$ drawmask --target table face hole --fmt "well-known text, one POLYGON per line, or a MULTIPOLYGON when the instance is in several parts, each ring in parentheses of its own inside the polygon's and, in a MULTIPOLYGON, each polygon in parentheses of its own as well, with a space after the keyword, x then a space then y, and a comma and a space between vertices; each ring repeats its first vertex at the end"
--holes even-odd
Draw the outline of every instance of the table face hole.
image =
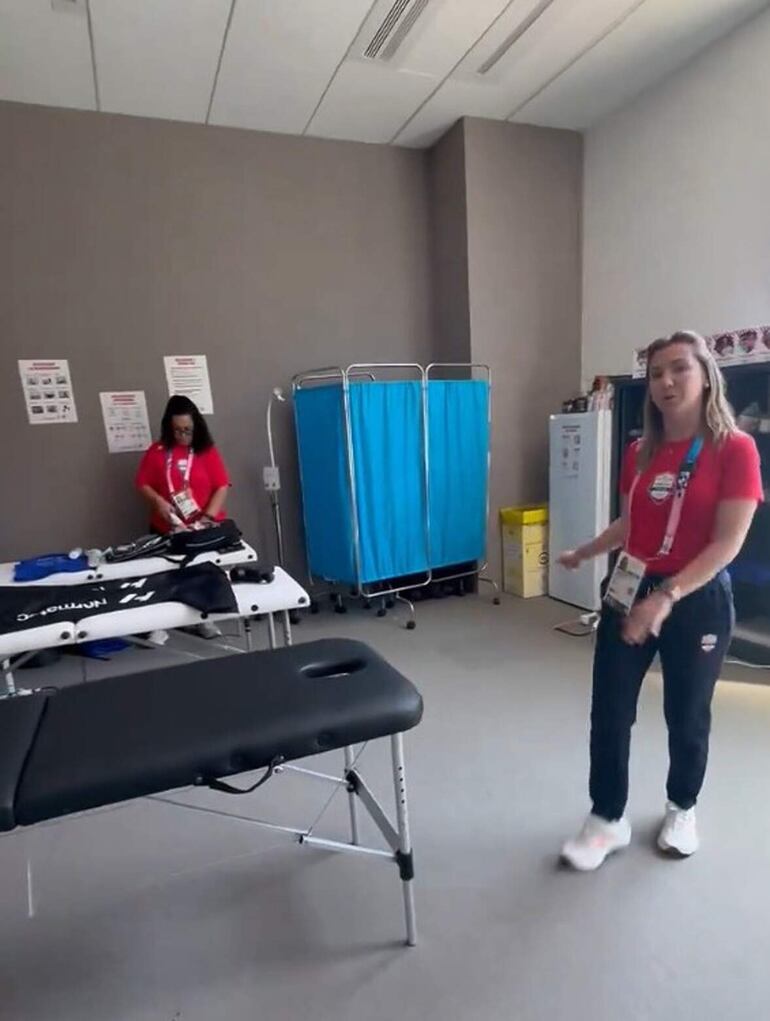
POLYGON ((361 658, 350 659, 317 664, 309 664, 303 667, 301 671, 305 676, 316 679, 326 679, 346 677, 361 671, 365 668, 366 662, 361 658))

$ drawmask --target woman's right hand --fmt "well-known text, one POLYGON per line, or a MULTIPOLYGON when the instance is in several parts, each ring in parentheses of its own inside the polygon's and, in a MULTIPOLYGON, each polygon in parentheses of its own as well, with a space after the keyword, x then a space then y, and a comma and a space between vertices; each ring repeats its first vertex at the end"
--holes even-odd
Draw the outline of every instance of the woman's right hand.
POLYGON ((175 512, 173 506, 167 501, 159 497, 156 503, 157 514, 165 521, 170 524, 174 523, 175 512))
POLYGON ((557 559, 557 563, 561 566, 569 570, 577 570, 582 564, 584 559, 579 550, 570 550, 561 553, 557 559))

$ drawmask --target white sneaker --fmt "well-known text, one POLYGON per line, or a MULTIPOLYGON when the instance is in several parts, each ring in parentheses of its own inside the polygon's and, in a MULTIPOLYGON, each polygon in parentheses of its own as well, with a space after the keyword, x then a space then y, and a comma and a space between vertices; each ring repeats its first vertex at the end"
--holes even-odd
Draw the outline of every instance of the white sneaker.
POLYGON ((218 625, 210 621, 204 621, 195 626, 195 633, 200 637, 209 640, 221 637, 222 636, 222 632, 218 625))
POLYGON ((683 856, 688 856, 694 853, 699 847, 699 839, 697 833, 694 807, 686 810, 680 808, 675 804, 669 801, 666 805, 666 810, 663 824, 658 839, 658 845, 661 850, 668 852, 673 851, 683 856))
POLYGON ((597 869, 605 860, 609 854, 628 846, 631 836, 631 826, 625 817, 611 822, 591 813, 587 818, 579 834, 565 843, 562 849, 562 857, 574 868, 581 871, 589 871, 597 869))
POLYGON ((150 632, 147 636, 147 640, 155 645, 162 646, 169 640, 169 633, 165 630, 157 630, 150 632))

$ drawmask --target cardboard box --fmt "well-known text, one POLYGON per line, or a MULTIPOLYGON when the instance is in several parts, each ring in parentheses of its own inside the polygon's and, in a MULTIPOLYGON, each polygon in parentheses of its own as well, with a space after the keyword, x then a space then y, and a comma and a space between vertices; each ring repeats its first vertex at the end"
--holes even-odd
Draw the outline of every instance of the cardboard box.
POLYGON ((548 559, 548 510, 546 505, 527 505, 500 509, 500 517, 502 534, 503 586, 505 592, 525 598, 544 595, 547 591, 548 559))

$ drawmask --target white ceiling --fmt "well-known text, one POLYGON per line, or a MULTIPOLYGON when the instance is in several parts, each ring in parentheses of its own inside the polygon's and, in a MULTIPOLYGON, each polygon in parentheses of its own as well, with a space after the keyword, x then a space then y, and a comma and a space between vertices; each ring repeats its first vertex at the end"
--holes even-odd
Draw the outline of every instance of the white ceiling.
POLYGON ((0 0, 0 99, 289 133, 420 147, 430 144, 463 115, 578 129, 586 128, 683 64, 715 39, 770 5, 770 0, 0 0), (392 31, 376 58, 363 54, 390 14, 392 31))

